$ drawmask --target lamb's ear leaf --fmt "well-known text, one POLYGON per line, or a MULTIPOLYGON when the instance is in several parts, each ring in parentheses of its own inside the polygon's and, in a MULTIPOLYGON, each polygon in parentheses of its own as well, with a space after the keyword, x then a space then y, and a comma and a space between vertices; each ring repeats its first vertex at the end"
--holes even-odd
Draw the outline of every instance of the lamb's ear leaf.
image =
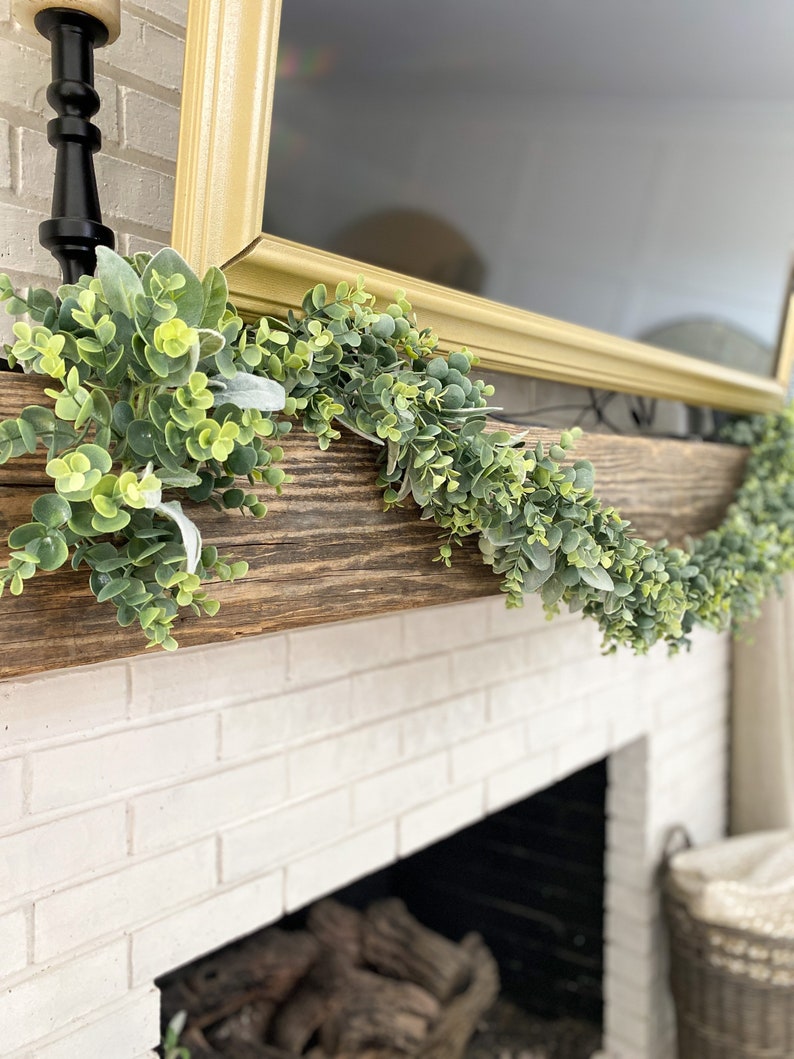
POLYGON ((239 371, 232 379, 216 377, 208 382, 217 384, 220 388, 214 395, 214 403, 216 407, 225 404, 232 404, 241 409, 257 409, 261 411, 278 411, 284 408, 286 397, 285 389, 279 382, 239 371))
POLYGON ((201 555, 202 543, 200 531, 193 521, 183 512, 181 505, 178 501, 156 503, 152 509, 175 522, 181 534, 186 557, 186 569, 188 573, 195 573, 201 555))
POLYGON ((144 294, 141 280, 129 263, 107 247, 99 246, 97 250, 97 277, 100 281, 105 299, 112 312, 119 312, 130 318, 134 318, 134 297, 144 294))

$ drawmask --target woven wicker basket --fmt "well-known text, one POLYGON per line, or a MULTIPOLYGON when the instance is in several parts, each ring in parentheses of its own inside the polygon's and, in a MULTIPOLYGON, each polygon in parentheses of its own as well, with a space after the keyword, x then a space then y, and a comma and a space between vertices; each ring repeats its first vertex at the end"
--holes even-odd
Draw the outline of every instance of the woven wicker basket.
POLYGON ((667 869, 663 875, 664 906, 670 931, 671 983, 676 1009, 679 1059, 794 1059, 794 942, 707 922, 693 917, 677 890, 672 873, 667 869))

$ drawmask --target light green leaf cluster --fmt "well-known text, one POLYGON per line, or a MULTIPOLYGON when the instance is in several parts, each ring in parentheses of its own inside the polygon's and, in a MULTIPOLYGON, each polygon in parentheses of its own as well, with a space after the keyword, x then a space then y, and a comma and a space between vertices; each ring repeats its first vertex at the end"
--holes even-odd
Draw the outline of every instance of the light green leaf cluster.
POLYGON ((277 440, 290 426, 271 415, 285 406, 286 394, 278 380, 254 375, 243 354, 252 345, 229 301, 225 278, 214 268, 201 281, 173 249, 126 259, 100 247, 97 274, 58 289, 58 300, 44 290, 17 294, 6 277, 0 277, 0 299, 12 315, 27 317, 14 325, 15 344, 5 349, 9 362, 55 381, 47 392, 55 407, 29 406, 16 418, 0 422, 0 463, 45 446, 54 492, 33 504, 32 520, 10 535, 11 558, 0 572, 0 594, 6 584, 17 595, 37 570, 52 570, 68 562, 89 567, 91 586, 99 600, 112 600, 122 626, 137 621, 150 642, 170 649, 177 645, 171 632, 181 606, 214 614, 218 606, 201 585, 213 576, 227 581, 243 575, 247 565, 223 560, 214 548, 203 548, 198 530, 176 500, 162 500, 163 488, 181 490, 186 496, 261 517, 267 508, 255 491, 237 486, 239 476, 280 489, 286 475, 274 465, 284 454, 277 440), (227 399, 215 397, 232 387, 227 399))
POLYGON ((763 596, 794 563, 794 411, 738 423, 735 440, 752 445, 746 478, 721 527, 684 549, 638 540, 616 510, 598 501, 592 464, 569 456, 579 432, 568 431, 549 449, 486 422, 493 388, 471 377, 472 357, 465 349, 440 357, 436 335, 418 328, 403 291, 382 311, 362 284, 339 283, 333 295, 320 283, 304 297, 302 317, 265 318, 247 329, 228 299, 226 282, 216 268, 200 280, 173 250, 126 259, 100 248, 97 275, 60 288, 58 302, 45 290, 20 294, 0 275, 0 299, 19 320, 8 360, 55 380, 54 409, 34 405, 0 424, 0 463, 45 446, 53 490, 34 501, 31 521, 11 532, 11 560, 0 571, 0 586, 18 595, 36 571, 86 563, 95 597, 113 602, 122 626, 137 621, 150 643, 174 649, 173 627, 181 607, 214 615, 219 605, 201 586, 209 579, 231 580, 246 573, 246 563, 229 563, 207 544, 177 498, 163 500, 163 490, 175 490, 177 496, 262 517, 267 507, 252 487, 266 484, 279 492, 286 481, 279 440, 297 418, 324 450, 347 428, 378 446, 380 483, 386 508, 411 500, 442 529, 438 561, 448 565, 464 538, 476 537, 484 560, 499 575, 508 606, 519 606, 528 592, 539 592, 550 615, 565 605, 598 621, 608 651, 622 644, 642 653, 659 640, 680 648, 697 623, 718 630, 754 615, 763 596))

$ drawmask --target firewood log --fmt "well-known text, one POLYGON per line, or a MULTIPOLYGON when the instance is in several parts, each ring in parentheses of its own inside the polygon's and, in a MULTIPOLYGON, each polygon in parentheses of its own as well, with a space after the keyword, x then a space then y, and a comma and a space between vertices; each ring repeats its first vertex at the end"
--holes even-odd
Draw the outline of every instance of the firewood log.
POLYGON ((274 1045, 297 1055, 302 1055, 307 1044, 334 1010, 342 1003, 348 984, 352 964, 345 954, 326 950, 308 974, 280 1007, 272 1023, 268 1038, 274 1045))
POLYGON ((494 1003, 499 993, 500 983, 498 968, 495 960, 479 935, 470 933, 461 941, 461 947, 470 955, 472 967, 470 983, 465 991, 452 999, 443 1009, 440 1016, 419 1053, 419 1059, 460 1059, 482 1016, 494 1003))
POLYGON ((362 964, 362 935, 364 919, 362 913, 330 898, 321 901, 312 906, 307 917, 307 928, 321 943, 332 951, 345 954, 352 964, 362 964))
POLYGON ((318 941, 307 932, 286 932, 273 927, 249 939, 232 949, 199 961, 187 977, 187 985, 201 999, 204 1010, 202 1024, 206 1026, 256 998, 280 1003, 303 977, 318 957, 320 950, 318 941), (222 1013, 213 1019, 213 1014, 216 1010, 222 1013))
POLYGON ((408 911, 404 903, 396 898, 373 903, 364 915, 363 934, 363 954, 365 962, 384 974, 415 983, 428 991, 444 1003, 468 985, 471 969, 471 957, 465 949, 421 925, 408 911))
POLYGON ((320 1046, 334 1058, 350 1055, 360 1059, 370 1051, 397 1054, 403 1057, 416 1055, 427 1037, 430 1028, 438 1018, 440 1009, 439 1001, 426 990, 412 982, 400 981, 366 970, 351 968, 345 978, 338 981, 337 1002, 320 1028, 320 1046))

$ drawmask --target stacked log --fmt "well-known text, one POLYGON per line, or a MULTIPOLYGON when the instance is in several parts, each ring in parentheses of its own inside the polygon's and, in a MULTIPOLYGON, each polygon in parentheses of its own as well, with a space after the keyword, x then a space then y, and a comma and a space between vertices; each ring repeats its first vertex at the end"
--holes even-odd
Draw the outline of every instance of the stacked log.
POLYGON ((182 1041, 195 1059, 460 1059, 481 1018, 499 994, 498 966, 478 934, 468 934, 458 945, 421 925, 398 899, 380 900, 361 913, 329 899, 312 907, 305 930, 291 931, 271 928, 227 950, 197 962, 163 986, 163 1008, 168 1016, 185 1009, 188 1017, 182 1041))

